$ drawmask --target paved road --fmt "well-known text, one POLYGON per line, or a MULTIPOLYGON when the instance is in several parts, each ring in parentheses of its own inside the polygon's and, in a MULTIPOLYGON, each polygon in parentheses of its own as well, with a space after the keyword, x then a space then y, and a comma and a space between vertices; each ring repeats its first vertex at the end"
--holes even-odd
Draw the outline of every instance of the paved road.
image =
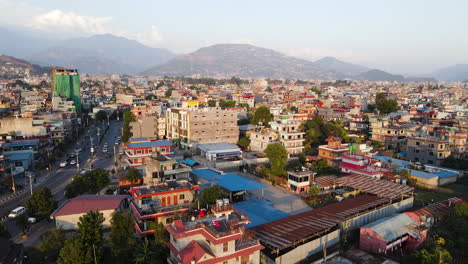
MULTIPOLYGON (((77 143, 75 148, 67 151, 67 154, 71 154, 77 148, 83 148, 79 155, 80 170, 84 168, 90 168, 92 163, 94 168, 103 167, 101 168, 110 169, 113 165, 113 158, 105 158, 105 154, 102 154, 102 147, 104 142, 108 142, 110 147, 109 149, 114 146, 116 138, 121 133, 122 122, 114 121, 110 123, 109 128, 102 141, 98 144, 97 130, 96 127, 91 127, 77 143), (93 139, 93 144, 97 146, 94 158, 90 151, 91 147, 91 136, 93 139)), ((78 171, 77 165, 69 165, 64 168, 58 168, 59 160, 52 168, 52 173, 39 180, 37 185, 33 186, 33 191, 40 188, 47 187, 51 190, 55 200, 59 202, 59 204, 64 201, 64 189, 71 179, 78 171)), ((4 215, 6 213, 19 206, 23 206, 25 202, 29 197, 31 193, 27 192, 13 199, 8 201, 1 205, 0 210, 0 215, 4 215)), ((20 233, 16 226, 12 220, 6 220, 5 225, 14 238, 16 236, 20 233)), ((32 226, 30 233, 32 233, 41 225, 37 224, 32 226)), ((100 133, 102 134, 103 131, 102 126, 100 133)))

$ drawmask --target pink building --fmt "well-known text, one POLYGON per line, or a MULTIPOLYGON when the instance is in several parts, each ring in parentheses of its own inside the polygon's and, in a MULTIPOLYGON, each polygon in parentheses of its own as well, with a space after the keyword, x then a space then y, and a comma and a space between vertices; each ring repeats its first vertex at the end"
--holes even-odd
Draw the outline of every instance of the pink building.
POLYGON ((386 174, 393 171, 390 169, 381 167, 380 161, 371 158, 366 156, 353 154, 343 154, 341 157, 342 160, 341 165, 341 169, 343 173, 353 174, 357 174, 379 179, 386 174))

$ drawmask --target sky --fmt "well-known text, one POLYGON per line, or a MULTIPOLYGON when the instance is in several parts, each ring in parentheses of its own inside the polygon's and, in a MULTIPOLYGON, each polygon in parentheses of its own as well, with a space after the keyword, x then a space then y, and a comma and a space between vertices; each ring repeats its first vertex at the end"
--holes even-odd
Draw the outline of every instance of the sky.
POLYGON ((0 27, 14 27, 66 38, 108 33, 133 39, 149 46, 166 48, 177 53, 187 53, 209 45, 221 43, 245 43, 276 50, 289 55, 311 60, 331 55, 345 61, 386 70, 393 73, 414 74, 427 73, 439 68, 454 64, 468 63, 468 1, 464 0, 319 0, 163 0, 82 0, 72 1, 40 0, 0 0, 0 27))

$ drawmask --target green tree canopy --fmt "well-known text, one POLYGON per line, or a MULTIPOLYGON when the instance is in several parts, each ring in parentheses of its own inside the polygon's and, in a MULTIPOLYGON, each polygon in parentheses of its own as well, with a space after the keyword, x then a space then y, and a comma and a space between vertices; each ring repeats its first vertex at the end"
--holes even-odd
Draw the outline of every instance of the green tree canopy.
POLYGON ((238 144, 243 150, 247 150, 247 148, 248 148, 250 144, 250 140, 249 139, 245 137, 241 137, 238 142, 238 144))
POLYGON ((272 120, 272 115, 269 108, 265 106, 261 106, 255 110, 252 120, 253 124, 258 124, 261 122, 263 125, 268 126, 270 121, 272 120))
POLYGON ((202 207, 206 207, 212 205, 216 203, 216 200, 223 198, 223 196, 221 188, 217 185, 213 185, 212 187, 206 188, 202 190, 200 200, 200 204, 202 207))
POLYGON ((208 106, 211 107, 215 107, 216 105, 216 101, 214 100, 208 100, 208 106))
POLYGON ((133 252, 133 249, 136 244, 136 240, 134 234, 134 221, 131 215, 128 211, 117 211, 113 213, 111 221, 111 231, 109 241, 111 246, 111 250, 114 257, 117 263, 129 263, 133 252))
POLYGON ((27 200, 25 204, 27 209, 34 215, 39 215, 43 217, 47 217, 48 218, 51 213, 52 213, 56 206, 56 201, 54 201, 53 196, 50 190, 46 187, 35 191, 31 197, 27 200))
POLYGON ((285 170, 284 170, 288 163, 288 155, 287 151, 284 146, 280 143, 275 143, 273 144, 269 144, 265 150, 264 152, 265 152, 270 162, 271 168, 271 172, 273 175, 280 176, 285 176, 286 174, 285 170))
MULTIPOLYGON (((80 238, 76 236, 72 236, 67 239, 66 240, 62 249, 60 250, 59 257, 57 262, 60 264, 81 264, 85 263, 83 257, 83 250, 80 238)), ((86 262, 89 263, 91 262, 86 262)))
POLYGON ((104 221, 104 215, 97 210, 93 210, 84 215, 79 218, 78 227, 78 232, 83 252, 83 257, 82 259, 83 263, 94 263, 95 258, 99 264, 101 260, 103 255, 103 235, 102 224, 104 221))
POLYGON ((219 101, 219 106, 224 109, 225 108, 235 107, 236 103, 236 102, 232 100, 226 101, 222 99, 220 100, 219 101))
POLYGON ((99 110, 95 115, 95 119, 98 121, 107 120, 107 111, 103 110, 99 110))
POLYGON ((0 236, 1 238, 5 238, 9 239, 11 236, 9 232, 5 226, 3 222, 0 222, 0 236))
POLYGON ((139 180, 141 176, 137 169, 133 167, 130 167, 127 172, 126 176, 126 180, 130 182, 131 183, 133 183, 139 180))
POLYGON ((46 255, 50 258, 54 260, 57 259, 61 250, 64 246, 65 240, 63 233, 59 230, 49 230, 41 236, 41 240, 37 248, 40 251, 46 255))
POLYGON ((28 217, 27 214, 23 214, 18 216, 15 218, 15 224, 18 228, 19 229, 24 233, 29 229, 30 225, 28 221, 28 217))
POLYGON ((265 89, 265 92, 272 93, 273 91, 271 87, 270 86, 266 86, 268 87, 265 89))
POLYGON ((174 89, 173 88, 169 88, 169 89, 165 91, 165 96, 166 98, 170 98, 172 95, 172 93, 174 89))
POLYGON ((376 95, 375 106, 379 111, 382 114, 387 114, 398 111, 399 109, 399 107, 397 101, 392 99, 387 98, 384 93, 380 93, 376 95))
POLYGON ((309 189, 309 195, 310 195, 314 197, 318 196, 320 193, 320 187, 316 185, 311 185, 309 189))
POLYGON ((73 181, 65 187, 65 197, 69 199, 77 196, 83 194, 90 192, 96 192, 109 185, 110 181, 109 175, 107 171, 101 168, 97 168, 80 175, 76 175, 73 179, 73 181))

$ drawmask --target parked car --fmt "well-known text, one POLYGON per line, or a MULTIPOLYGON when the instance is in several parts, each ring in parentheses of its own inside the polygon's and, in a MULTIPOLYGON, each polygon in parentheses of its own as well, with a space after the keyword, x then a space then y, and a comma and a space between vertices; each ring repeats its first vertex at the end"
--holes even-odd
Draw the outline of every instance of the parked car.
POLYGON ((76 163, 75 159, 73 159, 70 161, 70 165, 76 165, 76 163))
POLYGON ((37 218, 33 217, 29 217, 28 219, 28 223, 33 224, 35 224, 37 222, 37 218))
POLYGON ((120 155, 123 155, 124 153, 123 149, 120 149, 119 152, 120 155))
POLYGON ((26 211, 25 207, 19 206, 21 207, 18 207, 12 210, 8 216, 10 218, 15 218, 25 213, 26 211))
POLYGON ((108 152, 108 149, 107 148, 103 148, 102 151, 103 155, 104 154, 108 152))
POLYGON ((61 162, 59 166, 62 168, 66 167, 67 165, 67 161, 62 161, 64 162, 61 162))

